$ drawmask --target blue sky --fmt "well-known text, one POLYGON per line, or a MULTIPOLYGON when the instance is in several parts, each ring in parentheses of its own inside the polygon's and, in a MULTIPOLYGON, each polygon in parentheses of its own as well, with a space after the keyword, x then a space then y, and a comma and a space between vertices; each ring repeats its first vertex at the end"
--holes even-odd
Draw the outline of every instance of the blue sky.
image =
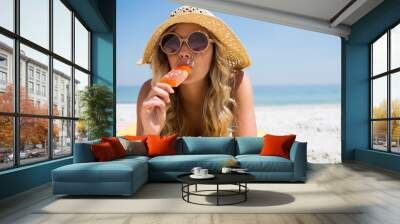
MULTIPOLYGON (((225 21, 239 37, 249 53, 252 63, 251 67, 246 68, 245 72, 249 75, 253 85, 299 85, 322 84, 340 84, 340 62, 341 48, 339 37, 285 26, 211 11, 215 15, 225 21)), ((117 0, 117 85, 121 86, 132 85, 140 85, 152 76, 149 65, 137 65, 136 61, 142 56, 145 45, 156 28, 167 19, 169 13, 181 5, 172 1, 160 0, 132 1, 128 0, 117 0)))

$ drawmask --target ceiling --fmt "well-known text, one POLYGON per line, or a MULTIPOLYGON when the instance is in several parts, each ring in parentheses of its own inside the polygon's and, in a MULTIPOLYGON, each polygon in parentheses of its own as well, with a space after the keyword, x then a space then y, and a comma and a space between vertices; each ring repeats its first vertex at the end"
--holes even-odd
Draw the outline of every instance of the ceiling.
POLYGON ((211 10, 249 18, 299 28, 317 32, 325 33, 342 37, 347 39, 351 32, 351 25, 353 24, 381 3, 384 0, 250 0, 174 0, 178 3, 205 8, 211 10))

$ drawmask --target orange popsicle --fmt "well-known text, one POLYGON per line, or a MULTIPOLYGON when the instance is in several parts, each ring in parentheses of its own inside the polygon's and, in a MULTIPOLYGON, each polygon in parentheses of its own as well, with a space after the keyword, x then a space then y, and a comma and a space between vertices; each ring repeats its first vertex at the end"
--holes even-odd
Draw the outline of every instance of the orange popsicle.
POLYGON ((161 78, 160 82, 169 84, 172 87, 178 87, 181 83, 187 79, 192 69, 192 67, 188 65, 182 65, 173 69, 161 78))

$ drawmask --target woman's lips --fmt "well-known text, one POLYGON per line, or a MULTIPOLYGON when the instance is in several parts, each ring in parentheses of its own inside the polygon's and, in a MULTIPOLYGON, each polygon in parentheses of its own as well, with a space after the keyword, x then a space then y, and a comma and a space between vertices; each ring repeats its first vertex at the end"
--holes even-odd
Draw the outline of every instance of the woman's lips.
POLYGON ((183 66, 189 66, 193 68, 195 63, 194 64, 194 60, 190 58, 186 59, 179 59, 177 62, 176 67, 183 66))

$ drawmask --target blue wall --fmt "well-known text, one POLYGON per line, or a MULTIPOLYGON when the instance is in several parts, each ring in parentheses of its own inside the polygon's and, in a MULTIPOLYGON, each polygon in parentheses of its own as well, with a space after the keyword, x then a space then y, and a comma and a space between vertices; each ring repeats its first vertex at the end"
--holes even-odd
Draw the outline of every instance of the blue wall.
POLYGON ((72 157, 64 158, 63 159, 48 161, 41 163, 25 166, 10 170, 2 171, 0 174, 0 183, 1 187, 0 194, 0 199, 19 193, 44 184, 51 181, 51 170, 52 170, 60 166, 63 166, 72 163, 72 157))
MULTIPOLYGON (((115 82, 114 67, 114 37, 112 32, 110 33, 92 33, 92 71, 93 75, 92 80, 93 83, 99 83, 104 84, 110 88, 114 93, 114 103, 115 101, 115 90, 114 86, 115 82)), ((109 128, 109 134, 115 136, 115 116, 113 116, 113 126, 109 128)), ((113 107, 113 114, 115 114, 117 108, 113 107)))
MULTIPOLYGON (((67 1, 91 29, 91 40, 92 48, 91 52, 92 60, 91 68, 92 74, 92 84, 99 83, 104 84, 110 88, 114 94, 114 102, 116 102, 116 89, 115 82, 116 84, 115 65, 114 67, 116 54, 115 51, 116 42, 115 44, 116 20, 116 0, 67 0, 67 1)), ((116 116, 115 105, 113 109, 112 125, 108 130, 109 134, 115 136, 116 134, 116 116)))
POLYGON ((369 48, 368 44, 393 25, 400 21, 400 0, 386 0, 357 22, 351 28, 351 34, 348 41, 342 38, 342 48, 345 52, 342 56, 342 64, 343 68, 342 81, 343 94, 342 101, 343 108, 342 119, 343 130, 342 143, 342 160, 355 160, 364 162, 385 168, 395 170, 399 170, 400 164, 399 156, 389 154, 370 150, 369 147, 370 135, 369 111, 370 101, 369 90, 369 48))
MULTIPOLYGON (((90 30, 92 34, 91 39, 92 48, 91 53, 91 65, 92 77, 91 81, 94 83, 103 83, 110 87, 114 94, 115 92, 115 17, 116 0, 89 0, 85 1, 79 0, 66 0, 83 20, 90 30)), ((0 172, 0 199, 28 190, 51 181, 51 171, 56 168, 62 166, 72 163, 72 157, 65 158, 21 167, 0 172)), ((115 136, 115 122, 113 126, 108 129, 115 136)), ((115 121, 115 107, 113 119, 115 121)))

